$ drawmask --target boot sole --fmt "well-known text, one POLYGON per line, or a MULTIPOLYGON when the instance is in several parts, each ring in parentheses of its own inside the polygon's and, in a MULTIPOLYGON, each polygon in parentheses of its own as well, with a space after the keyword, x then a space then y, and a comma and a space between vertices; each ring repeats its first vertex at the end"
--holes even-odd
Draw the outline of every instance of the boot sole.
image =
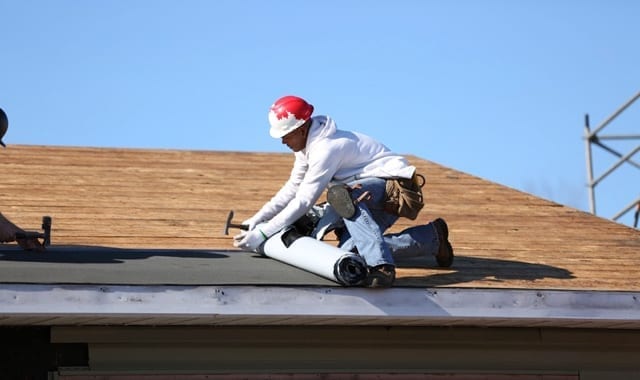
POLYGON ((337 185, 329 188, 327 192, 327 200, 328 202, 342 218, 348 219, 352 218, 356 211, 354 203, 350 193, 346 187, 342 185, 337 185))

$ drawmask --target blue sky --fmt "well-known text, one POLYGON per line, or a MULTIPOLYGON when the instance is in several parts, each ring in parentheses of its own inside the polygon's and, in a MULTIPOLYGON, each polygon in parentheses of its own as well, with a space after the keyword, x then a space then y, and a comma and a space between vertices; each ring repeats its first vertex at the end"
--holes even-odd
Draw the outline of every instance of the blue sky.
MULTIPOLYGON (((339 128, 361 131, 377 138, 397 152, 411 154, 581 210, 589 210, 583 129, 585 112, 590 114, 593 128, 640 91, 639 2, 628 0, 400 1, 135 0, 90 1, 0 0, 0 106, 8 113, 11 125, 4 142, 14 144, 286 152, 288 148, 268 135, 267 112, 271 103, 285 93, 307 97, 318 113, 336 118, 339 128)), ((610 218, 639 196, 640 171, 627 163, 603 181, 596 189, 597 215, 610 218)), ((609 134, 639 134, 640 100, 604 130, 609 134)), ((594 154, 596 176, 617 161, 613 156, 595 147, 594 154)), ((610 145, 625 154, 640 143, 636 141, 612 141, 610 145)), ((628 212, 619 222, 632 225, 633 213, 628 212)))

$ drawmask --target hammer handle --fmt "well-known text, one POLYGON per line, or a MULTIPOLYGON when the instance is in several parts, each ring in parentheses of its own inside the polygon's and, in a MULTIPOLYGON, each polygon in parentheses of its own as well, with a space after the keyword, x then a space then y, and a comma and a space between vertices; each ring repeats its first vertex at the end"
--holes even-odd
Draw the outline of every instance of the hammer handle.
POLYGON ((248 230, 248 225, 243 224, 229 223, 228 226, 230 228, 235 228, 243 230, 248 230))

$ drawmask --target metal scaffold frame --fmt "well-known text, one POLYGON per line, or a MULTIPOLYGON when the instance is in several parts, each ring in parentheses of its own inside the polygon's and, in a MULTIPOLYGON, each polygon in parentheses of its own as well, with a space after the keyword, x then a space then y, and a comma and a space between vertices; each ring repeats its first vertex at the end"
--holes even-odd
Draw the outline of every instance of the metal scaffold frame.
MULTIPOLYGON (((597 127, 591 132, 588 113, 585 116, 585 142, 588 184, 590 212, 595 215, 596 213, 595 186, 603 180, 623 164, 627 163, 639 169, 640 169, 640 163, 631 159, 640 149, 640 144, 626 154, 622 154, 609 146, 603 143, 603 140, 640 140, 640 135, 604 135, 599 133, 640 97, 640 91, 630 99, 597 127), (612 154, 618 158, 618 161, 596 178, 594 178, 592 147, 594 145, 598 146, 607 152, 612 154)), ((636 209, 634 216, 634 227, 637 227, 640 210, 640 195, 610 219, 616 221, 635 207, 636 209)))

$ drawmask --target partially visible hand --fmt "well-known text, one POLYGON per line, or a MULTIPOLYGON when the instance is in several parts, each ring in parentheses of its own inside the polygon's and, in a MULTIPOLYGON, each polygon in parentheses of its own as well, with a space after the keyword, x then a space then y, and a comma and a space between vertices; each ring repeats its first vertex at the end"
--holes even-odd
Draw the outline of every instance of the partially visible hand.
POLYGON ((40 242, 37 238, 33 237, 16 237, 16 241, 22 249, 27 251, 44 252, 46 249, 43 243, 40 242))
POLYGON ((258 228, 250 231, 243 231, 238 234, 234 236, 234 241, 233 246, 246 251, 250 251, 257 252, 259 247, 263 244, 266 238, 262 232, 258 228))

